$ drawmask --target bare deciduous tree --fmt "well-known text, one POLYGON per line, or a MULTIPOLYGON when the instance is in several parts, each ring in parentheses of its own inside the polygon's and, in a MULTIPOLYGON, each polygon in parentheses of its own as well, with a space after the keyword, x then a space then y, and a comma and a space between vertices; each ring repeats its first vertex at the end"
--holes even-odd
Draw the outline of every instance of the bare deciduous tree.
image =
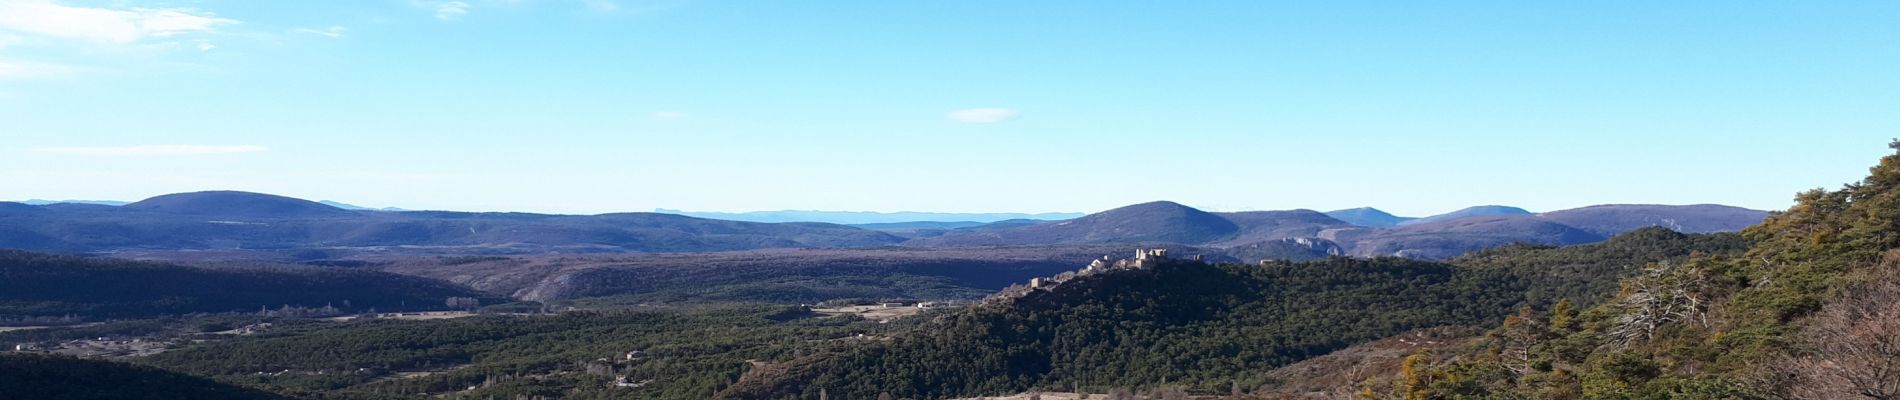
POLYGON ((1680 265, 1669 263, 1658 263, 1647 266, 1640 276, 1627 281, 1616 302, 1622 313, 1616 319, 1609 333, 1620 347, 1650 340, 1659 328, 1669 323, 1680 322, 1706 324, 1706 297, 1707 279, 1702 270, 1691 265, 1680 265))
POLYGON ((1797 355, 1786 360, 1776 370, 1786 378, 1775 383, 1787 397, 1798 399, 1831 399, 1862 398, 1876 400, 1900 400, 1900 272, 1888 272, 1869 287, 1847 292, 1809 319, 1807 328, 1803 333, 1805 346, 1797 355))

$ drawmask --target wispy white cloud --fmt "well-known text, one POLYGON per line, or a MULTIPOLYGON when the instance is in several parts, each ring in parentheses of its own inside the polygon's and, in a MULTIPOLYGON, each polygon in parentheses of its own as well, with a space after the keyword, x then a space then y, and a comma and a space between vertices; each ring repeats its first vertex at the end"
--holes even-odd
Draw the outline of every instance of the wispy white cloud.
POLYGON ((467 3, 453 1, 445 3, 436 9, 435 17, 439 19, 450 20, 459 18, 467 14, 470 7, 467 3))
POLYGON ((38 147, 30 150, 39 153, 92 156, 178 156, 252 153, 268 151, 267 147, 254 145, 139 145, 135 146, 70 147, 38 147))
POLYGON ((656 111, 651 114, 652 118, 663 120, 674 120, 687 118, 689 114, 679 111, 656 111))
POLYGON ((290 32, 296 33, 309 34, 329 37, 334 38, 339 38, 343 36, 348 32, 347 28, 340 26, 332 26, 323 29, 305 28, 294 29, 290 32))
POLYGON ((953 111, 948 113, 947 117, 955 122, 984 124, 1005 122, 1016 118, 1021 114, 1015 110, 1004 108, 973 108, 953 111))
POLYGON ((218 17, 211 13, 185 8, 120 8, 69 6, 54 0, 0 0, 0 30, 12 31, 30 35, 111 43, 128 44, 154 37, 168 37, 191 33, 213 33, 220 26, 240 23, 235 20, 218 17))
POLYGON ((469 3, 460 1, 426 0, 412 0, 411 4, 417 7, 432 11, 435 18, 442 20, 456 20, 468 14, 473 6, 469 3))

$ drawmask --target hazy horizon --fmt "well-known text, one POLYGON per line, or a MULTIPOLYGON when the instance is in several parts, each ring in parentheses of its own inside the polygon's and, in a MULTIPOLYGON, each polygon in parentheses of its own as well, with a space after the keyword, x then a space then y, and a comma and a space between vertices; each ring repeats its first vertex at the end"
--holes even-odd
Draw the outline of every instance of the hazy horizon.
MULTIPOLYGON (((686 208, 660 207, 645 209, 612 210, 586 213, 543 212, 527 210, 505 209, 439 209, 406 207, 400 204, 364 204, 325 198, 306 198, 287 196, 315 202, 332 203, 375 210, 389 208, 407 211, 496 212, 521 212, 555 214, 590 215, 614 213, 643 212, 685 214, 745 214, 806 212, 817 213, 922 214, 1015 214, 1038 215, 1067 214, 1090 214, 1126 206, 1152 202, 1172 202, 1211 212, 1277 211, 1294 210, 1308 210, 1322 212, 1340 211, 1363 208, 1372 208, 1402 217, 1425 217, 1448 213, 1474 207, 1500 206, 1521 208, 1532 213, 1537 213, 1607 205, 1666 205, 1670 206, 1711 205, 1736 206, 1732 204, 1712 203, 1683 203, 1679 204, 1636 202, 1626 202, 1586 204, 1548 209, 1535 209, 1507 204, 1476 204, 1418 214, 1399 213, 1385 207, 1367 205, 1363 206, 1331 208, 1298 207, 1271 209, 1219 209, 1166 199, 1153 199, 1114 206, 1109 208, 1088 210, 1030 211, 1004 210, 969 211, 816 209, 724 210, 707 210, 686 208)), ((84 203, 93 202, 131 203, 155 196, 178 193, 163 193, 134 199, 60 199, 37 197, 21 199, 0 199, 4 202, 23 202, 84 203)), ((1756 210, 1767 211, 1781 211, 1784 209, 1766 209, 1737 206, 1756 210)), ((229 191, 222 189, 188 191, 183 193, 214 191, 229 191)), ((258 192, 263 194, 278 195, 282 194, 258 192)))

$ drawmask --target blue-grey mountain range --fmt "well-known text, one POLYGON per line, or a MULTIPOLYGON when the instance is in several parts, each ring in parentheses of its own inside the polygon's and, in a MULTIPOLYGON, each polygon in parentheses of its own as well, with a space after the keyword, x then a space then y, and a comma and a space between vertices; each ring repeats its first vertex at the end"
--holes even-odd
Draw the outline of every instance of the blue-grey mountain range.
MULTIPOLYGON (((1604 205, 1540 213, 1499 206, 1475 207, 1440 216, 1404 220, 1370 208, 1323 213, 1309 210, 1208 212, 1172 202, 1149 202, 1061 220, 1022 219, 982 220, 1023 215, 1005 214, 879 213, 831 213, 872 219, 955 218, 960 221, 908 221, 852 225, 818 222, 762 222, 713 219, 663 213, 617 213, 593 215, 557 215, 528 213, 361 210, 287 197, 245 192, 215 191, 163 195, 120 206, 64 202, 38 205, 0 201, 0 248, 77 253, 136 251, 201 251, 284 252, 343 251, 527 254, 641 252, 693 252, 788 248, 961 247, 1171 244, 1198 247, 1201 252, 1245 258, 1307 259, 1335 255, 1443 258, 1507 243, 1573 244, 1599 241, 1618 233, 1656 225, 1684 232, 1734 231, 1761 221, 1767 212, 1720 205, 1604 205)), ((775 214, 787 219, 808 214, 775 214)), ((1037 214, 1028 216, 1052 218, 1063 215, 1037 214)))

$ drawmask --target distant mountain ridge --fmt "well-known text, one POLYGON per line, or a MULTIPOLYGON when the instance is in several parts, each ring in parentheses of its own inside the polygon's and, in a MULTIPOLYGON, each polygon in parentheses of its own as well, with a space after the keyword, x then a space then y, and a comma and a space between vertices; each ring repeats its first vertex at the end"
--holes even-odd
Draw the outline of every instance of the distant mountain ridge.
POLYGON ((1397 227, 1341 236, 1353 238, 1344 245, 1351 249, 1351 254, 1365 256, 1397 256, 1410 258, 1439 259, 1454 257, 1469 252, 1514 243, 1527 243, 1553 245, 1566 245, 1598 242, 1607 239, 1608 235, 1597 234, 1560 223, 1530 216, 1510 215, 1477 215, 1467 217, 1401 225, 1397 227))
POLYGON ((693 217, 737 221, 774 223, 783 222, 819 222, 852 225, 921 222, 969 222, 986 223, 1018 219, 1047 220, 1060 220, 1081 217, 1084 213, 949 213, 927 212, 882 212, 793 210, 738 212, 695 212, 661 208, 653 211, 657 213, 684 215, 693 217))
POLYGON ((1539 217, 1577 227, 1584 230, 1607 235, 1649 226, 1660 226, 1684 233, 1708 233, 1740 230, 1736 221, 1758 220, 1764 217, 1764 212, 1733 206, 1706 204, 1680 206, 1629 204, 1614 204, 1593 206, 1542 213, 1539 217))
POLYGON ((1267 257, 1290 259, 1315 259, 1331 255, 1376 256, 1441 259, 1510 243, 1565 245, 1598 242, 1616 234, 1651 226, 1660 226, 1695 233, 1736 231, 1764 220, 1768 212, 1719 205, 1605 205, 1535 214, 1520 208, 1503 206, 1478 206, 1441 215, 1395 222, 1388 214, 1372 209, 1342 210, 1341 216, 1361 221, 1356 224, 1327 214, 1304 210, 1259 212, 1207 213, 1172 202, 1153 202, 1119 208, 1070 220, 982 231, 953 230, 936 237, 915 239, 906 244, 924 246, 976 246, 1131 243, 1170 243, 1228 250, 1226 255, 1238 258, 1267 257), (1387 227, 1365 226, 1370 223, 1393 224, 1387 227))
MULTIPOLYGON (((330 204, 268 194, 228 191, 210 191, 163 195, 120 206, 68 203, 37 205, 0 201, 0 248, 63 252, 206 250, 319 254, 327 249, 434 254, 515 254, 730 251, 778 248, 864 248, 885 246, 956 247, 1129 244, 1175 244, 1226 251, 1235 258, 1313 259, 1335 255, 1446 258, 1481 249, 1517 242, 1559 245, 1595 242, 1612 235, 1649 226, 1662 226, 1687 232, 1730 232, 1760 222, 1768 212, 1718 205, 1605 205, 1535 214, 1511 206, 1478 206, 1432 217, 1407 219, 1368 208, 1323 213, 1309 210, 1258 211, 1213 213, 1166 201, 1137 204, 1064 220, 1009 219, 985 223, 977 221, 870 223, 854 226, 815 222, 767 223, 711 219, 664 213, 623 213, 592 215, 351 210, 330 204)), ((914 214, 871 214, 884 218, 915 218, 914 214)), ((993 218, 1018 214, 987 214, 993 218)))
POLYGON ((657 213, 625 213, 584 216, 518 213, 416 212, 353 211, 295 198, 247 192, 213 191, 164 195, 117 207, 62 204, 39 206, 0 202, 0 248, 69 252, 105 252, 140 249, 282 251, 336 248, 377 248, 393 250, 466 254, 580 252, 685 252, 808 247, 869 247, 898 244, 906 240, 896 235, 840 225, 817 223, 791 223, 773 224, 715 220, 657 213))
POLYGON ((1364 207, 1331 211, 1324 213, 1330 216, 1358 226, 1381 228, 1387 228, 1418 223, 1426 223, 1481 216, 1530 215, 1535 213, 1516 207, 1492 205, 1470 207, 1446 213, 1424 217, 1409 217, 1397 216, 1372 207, 1364 207))

